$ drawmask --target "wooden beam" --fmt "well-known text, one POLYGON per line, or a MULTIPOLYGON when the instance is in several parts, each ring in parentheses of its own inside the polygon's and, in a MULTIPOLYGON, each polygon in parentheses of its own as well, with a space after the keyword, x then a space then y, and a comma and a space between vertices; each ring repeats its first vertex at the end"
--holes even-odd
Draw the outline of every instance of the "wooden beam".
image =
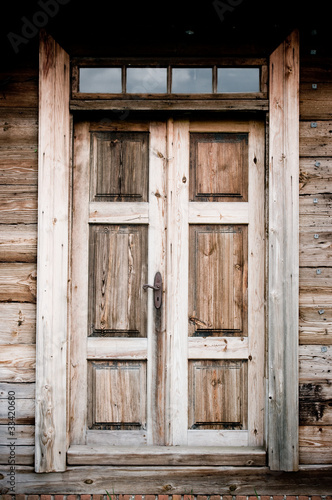
POLYGON ((269 287, 268 293, 269 335, 269 386, 268 435, 269 465, 272 470, 292 471, 298 468, 298 394, 298 358, 297 354, 298 338, 299 252, 299 194, 298 190, 299 168, 299 35, 295 30, 272 54, 270 60, 270 139, 269 164, 269 287))
POLYGON ((39 109, 38 226, 37 345, 36 381, 36 421, 35 466, 37 472, 62 471, 66 469, 66 372, 67 350, 67 293, 68 271, 68 222, 69 188, 70 120, 69 113, 70 63, 68 54, 46 33, 42 31, 40 39, 39 92, 39 109))

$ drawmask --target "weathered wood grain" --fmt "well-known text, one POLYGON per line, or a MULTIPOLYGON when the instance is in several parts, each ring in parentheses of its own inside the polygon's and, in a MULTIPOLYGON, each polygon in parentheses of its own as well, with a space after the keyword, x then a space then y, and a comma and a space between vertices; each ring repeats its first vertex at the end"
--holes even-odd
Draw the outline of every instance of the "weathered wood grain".
MULTIPOLYGON (((269 292, 268 317, 269 339, 269 405, 268 434, 269 464, 272 470, 298 470, 298 422, 294 417, 298 412, 298 357, 297 353, 298 339, 298 251, 299 245, 298 238, 299 216, 298 200, 299 158, 299 37, 298 31, 293 31, 286 39, 270 56, 270 102, 269 133, 274 141, 270 141, 269 164, 269 292)), ((302 147, 302 155, 309 153, 308 147, 302 147)), ((304 136, 308 129, 301 129, 300 135, 304 136)))
POLYGON ((332 133, 332 122, 328 120, 326 121, 300 121, 300 157, 321 157, 332 156, 332 145, 331 141, 332 133))
POLYGON ((7 149, 0 151, 0 184, 9 185, 37 185, 37 152, 31 149, 28 151, 15 151, 7 149))
POLYGON ((0 399, 8 399, 8 391, 14 391, 15 395, 15 399, 35 399, 35 383, 14 383, 0 382, 0 399))
POLYGON ((31 224, 25 225, 21 224, 17 225, 4 225, 0 224, 0 262, 36 262, 37 258, 37 225, 31 224))
POLYGON ((332 358, 332 346, 310 345, 301 345, 299 348, 299 379, 301 383, 316 383, 320 381, 324 382, 332 380, 331 362, 332 358))
POLYGON ((299 237, 300 239, 300 251, 299 258, 300 266, 311 266, 314 262, 316 267, 327 267, 331 265, 332 261, 332 235, 331 231, 327 231, 328 228, 321 228, 317 227, 315 228, 301 229, 299 237))
POLYGON ((318 120, 327 120, 332 118, 331 106, 332 104, 332 86, 331 82, 317 82, 317 75, 313 75, 315 79, 311 82, 301 82, 300 89, 300 119, 305 120, 318 120), (312 83, 316 83, 317 87, 315 89, 312 87, 312 83))
POLYGON ((12 345, 2 345, 0 352, 0 380, 4 382, 35 382, 36 349, 34 345, 24 344, 16 344, 12 345))
POLYGON ((7 302, 11 301, 16 302, 23 302, 36 303, 36 265, 28 263, 0 263, 0 302, 7 302))
POLYGON ((141 224, 148 223, 149 212, 148 203, 142 202, 113 202, 112 204, 105 202, 91 202, 89 205, 89 223, 112 224, 141 224))
POLYGON ((11 428, 9 433, 8 429, 8 425, 0 425, 0 445, 5 446, 10 442, 10 438, 16 438, 17 443, 16 443, 18 447, 25 446, 34 446, 34 425, 15 425, 13 431, 11 428))
MULTIPOLYGON (((317 194, 312 194, 304 196, 299 196, 299 204, 300 216, 307 216, 312 215, 316 217, 320 217, 322 221, 323 216, 330 216, 332 207, 332 195, 329 191, 329 193, 317 194)), ((330 225, 330 218, 325 221, 330 225)))
POLYGON ((332 177, 332 159, 328 157, 324 158, 300 158, 300 195, 313 195, 325 193, 331 193, 332 189, 331 187, 332 177))
MULTIPOLYGON (((223 466, 211 467, 158 466, 143 466, 94 466, 87 467, 82 466, 68 467, 66 472, 60 473, 38 474, 34 473, 33 468, 26 466, 16 466, 16 475, 15 492, 25 494, 80 494, 87 491, 87 486, 90 494, 105 494, 105 490, 120 494, 124 491, 134 495, 139 491, 143 491, 147 494, 181 494, 185 492, 202 495, 210 494, 237 495, 251 495, 255 489, 260 495, 279 495, 281 490, 286 495, 329 495, 332 487, 331 467, 322 465, 317 470, 317 467, 302 466, 300 471, 293 473, 273 472, 267 467, 227 467, 223 466)), ((8 492, 7 475, 10 466, 2 466, 3 477, 0 481, 1 492, 8 492)))
POLYGON ((36 186, 22 186, 18 185, 14 186, 6 186, 0 185, 0 216, 3 224, 18 224, 22 223, 29 224, 37 224, 37 190, 36 186))
POLYGON ((300 425, 304 426, 317 425, 332 426, 332 385, 328 381, 324 382, 318 382, 316 383, 308 383, 300 384, 300 403, 299 407, 300 413, 299 412, 300 425))
POLYGON ((331 464, 332 433, 332 427, 322 426, 300 426, 299 431, 300 458, 300 462, 304 464, 331 464))
MULTIPOLYGON (((34 413, 35 403, 34 399, 17 399, 16 402, 15 421, 17 425, 34 425, 35 421, 35 415, 34 413)), ((0 424, 8 425, 8 398, 4 399, 0 399, 0 424)))
POLYGON ((29 60, 23 65, 18 65, 10 70, 4 70, 1 75, 0 107, 10 107, 15 108, 19 107, 26 108, 38 108, 38 63, 37 58, 33 61, 29 60))
POLYGON ((0 303, 0 322, 1 326, 0 335, 0 344, 35 344, 36 313, 36 307, 34 304, 22 303, 0 303))
POLYGON ((143 463, 147 466, 152 466, 165 465, 169 466, 176 465, 201 465, 202 461, 206 466, 213 465, 235 465, 240 466, 246 465, 253 466, 265 465, 265 457, 266 453, 263 449, 257 448, 225 447, 217 449, 213 447, 152 447, 148 446, 134 451, 130 448, 126 447, 99 447, 99 448, 79 446, 74 446, 68 449, 68 461, 70 465, 89 465, 97 460, 99 464, 112 465, 139 465, 143 463))
POLYGON ((68 54, 49 36, 43 31, 40 38, 39 95, 38 197, 38 278, 37 341, 36 386, 36 446, 35 467, 38 472, 61 470, 66 469, 66 450, 67 428, 66 422, 67 358, 67 305, 69 233, 69 193, 70 147, 71 136, 70 131, 69 101, 70 81, 70 63, 68 54))
POLYGON ((8 147, 14 146, 15 148, 25 146, 25 145, 37 147, 38 141, 38 115, 37 108, 8 108, 1 108, 0 127, 0 145, 8 147))
MULTIPOLYGON (((34 446, 29 446, 19 445, 15 447, 15 463, 19 465, 33 465, 34 461, 34 446)), ((7 463, 10 456, 10 448, 5 445, 0 445, 0 463, 7 463)))

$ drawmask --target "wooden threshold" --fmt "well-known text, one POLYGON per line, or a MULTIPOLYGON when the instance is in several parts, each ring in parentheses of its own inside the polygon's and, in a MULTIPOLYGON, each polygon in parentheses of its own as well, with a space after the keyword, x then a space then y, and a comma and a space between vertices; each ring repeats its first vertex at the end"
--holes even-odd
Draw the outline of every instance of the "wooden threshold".
POLYGON ((165 466, 184 465, 197 466, 209 466, 213 465, 220 466, 261 466, 266 465, 266 452, 263 448, 253 447, 187 447, 183 446, 167 447, 148 446, 139 448, 126 446, 122 447, 101 446, 95 447, 83 445, 72 445, 67 452, 67 461, 69 465, 110 465, 127 466, 131 465, 152 466, 162 465, 165 466))

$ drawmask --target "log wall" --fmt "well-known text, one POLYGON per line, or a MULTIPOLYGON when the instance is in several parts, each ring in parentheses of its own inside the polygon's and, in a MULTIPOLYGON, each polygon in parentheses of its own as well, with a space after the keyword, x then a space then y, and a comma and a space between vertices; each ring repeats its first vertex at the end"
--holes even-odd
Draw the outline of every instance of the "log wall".
MULTIPOLYGON (((0 326, 0 463, 6 464, 8 459, 7 433, 8 415, 8 391, 15 391, 16 403, 16 464, 33 466, 34 437, 35 345, 36 311, 37 187, 38 125, 38 57, 10 69, 3 69, 0 76, 0 326)), ((332 181, 332 61, 308 54, 308 49, 301 57, 300 107, 300 339, 300 464, 331 464, 332 460, 332 279, 332 234, 331 227, 332 181)))
POLYGON ((300 464, 324 464, 332 462, 332 302, 331 298, 332 286, 332 221, 331 217, 332 199, 332 60, 324 57, 318 52, 311 54, 314 43, 312 39, 312 44, 302 47, 300 82, 300 254, 300 314, 299 318, 300 338, 299 354, 300 402, 299 428, 300 450, 300 464))

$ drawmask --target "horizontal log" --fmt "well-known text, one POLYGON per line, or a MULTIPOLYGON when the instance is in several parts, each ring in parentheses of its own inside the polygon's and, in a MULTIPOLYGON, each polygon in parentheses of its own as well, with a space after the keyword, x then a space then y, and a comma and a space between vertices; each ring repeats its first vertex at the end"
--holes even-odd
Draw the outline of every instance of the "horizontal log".
POLYGON ((321 216, 326 216, 330 217, 332 206, 332 193, 326 193, 322 194, 299 196, 299 207, 300 219, 301 221, 301 216, 306 215, 321 216))
POLYGON ((34 465, 34 446, 27 446, 15 445, 15 448, 4 445, 0 445, 0 463, 8 463, 9 458, 15 457, 15 464, 20 465, 34 465), (11 452, 15 454, 10 455, 11 452))
POLYGON ((16 302, 23 302, 36 303, 36 265, 28 263, 0 263, 0 302, 5 302, 9 301, 16 302))
POLYGON ((313 383, 300 384, 299 391, 299 407, 300 425, 304 426, 309 425, 332 425, 332 384, 325 382, 313 383))
POLYGON ((300 319, 299 337, 299 341, 300 345, 305 345, 309 344, 316 345, 332 345, 332 323, 327 324, 323 324, 317 325, 315 321, 313 324, 305 325, 307 324, 302 324, 300 319))
POLYGON ((254 466, 265 465, 266 459, 266 454, 265 450, 256 448, 236 447, 221 448, 217 447, 154 447, 148 446, 137 449, 130 447, 114 447, 102 446, 98 447, 82 446, 71 446, 68 451, 67 458, 69 464, 82 465, 92 465, 96 463, 108 465, 144 465, 149 466, 168 465, 200 465, 203 463, 207 466, 211 465, 254 466))
POLYGON ((300 158, 300 195, 305 195, 310 194, 314 195, 324 193, 331 193, 332 189, 331 185, 332 179, 332 158, 300 158))
MULTIPOLYGON (((35 421, 35 403, 34 399, 17 399, 15 405, 16 408, 14 416, 16 425, 34 425, 35 421)), ((4 399, 0 399, 0 424, 8 425, 8 421, 12 422, 11 416, 8 409, 8 398, 4 399)))
POLYGON ((332 345, 325 346, 313 345, 299 345, 299 380, 301 384, 314 383, 332 381, 332 372, 331 368, 332 360, 332 345))
POLYGON ((331 463, 332 437, 332 426, 299 426, 299 438, 300 460, 301 463, 314 464, 324 464, 331 463))
POLYGON ((34 446, 34 442, 35 428, 33 425, 16 425, 11 427, 7 425, 0 425, 0 445, 7 445, 11 439, 15 439, 17 446, 34 446))
POLYGON ((332 113, 331 109, 332 101, 332 86, 331 82, 321 82, 313 81, 311 82, 304 82, 300 84, 300 120, 306 120, 310 119, 315 120, 327 120, 332 118, 332 113), (314 83, 317 85, 314 89, 312 85, 314 83))
POLYGON ((20 224, 18 225, 0 225, 0 262, 36 262, 37 256, 37 224, 20 224))
POLYGON ((332 121, 309 121, 300 121, 300 157, 319 157, 332 156, 332 121))
POLYGON ((29 152, 18 154, 16 154, 17 158, 9 158, 0 153, 0 184, 5 185, 33 185, 37 186, 37 156, 35 152, 29 150, 29 152))
POLYGON ((310 83, 327 82, 331 82, 332 78, 332 66, 330 62, 325 58, 321 61, 315 60, 314 64, 310 61, 305 62, 303 58, 301 58, 300 79, 301 84, 306 83, 310 83))
POLYGON ((0 399, 8 399, 9 392, 15 396, 15 399, 35 399, 35 383, 17 383, 9 382, 11 383, 4 382, 0 382, 0 399))
POLYGON ((1 326, 0 333, 0 344, 34 344, 36 336, 35 330, 36 328, 36 307, 34 304, 22 303, 0 303, 0 322, 1 326))
POLYGON ((4 186, 0 185, 0 216, 2 224, 17 224, 21 223, 30 224, 37 224, 37 186, 4 186))
POLYGON ((325 267, 331 265, 332 261, 332 232, 325 229, 317 228, 302 228, 299 237, 299 260, 300 266, 310 266, 314 262, 317 267, 325 267))
POLYGON ((18 67, 10 71, 6 71, 2 72, 1 77, 0 107, 11 107, 38 108, 38 60, 33 63, 31 63, 24 68, 20 69, 18 67))
POLYGON ((38 142, 38 112, 37 108, 1 108, 0 125, 0 146, 4 145, 7 146, 17 146, 30 145, 34 144, 37 148, 38 142))
MULTIPOLYGON (((180 494, 188 493, 202 495, 253 495, 256 490, 259 495, 280 495, 280 492, 289 495, 329 495, 332 488, 332 479, 331 468, 327 466, 318 468, 305 466, 299 472, 272 472, 266 467, 207 467, 203 466, 193 467, 170 466, 166 467, 120 467, 100 466, 86 467, 82 466, 68 467, 67 471, 62 473, 34 473, 33 467, 23 466, 17 466, 15 472, 15 494, 82 494, 88 490, 90 494, 100 494, 104 495, 106 490, 116 494, 136 494, 141 491, 147 494, 180 494)), ((0 490, 4 493, 8 492, 7 475, 10 466, 3 466, 0 482, 0 490)))
MULTIPOLYGON (((312 264, 313 267, 300 267, 299 272, 299 278, 300 296, 304 297, 307 293, 315 296, 321 295, 325 298, 328 294, 332 293, 332 267, 322 268, 315 266, 315 261, 312 264)), ((317 304, 319 301, 318 297, 317 304)))
POLYGON ((18 344, 14 345, 2 345, 0 352, 0 380, 4 382, 35 382, 36 350, 35 345, 23 344, 18 344))

